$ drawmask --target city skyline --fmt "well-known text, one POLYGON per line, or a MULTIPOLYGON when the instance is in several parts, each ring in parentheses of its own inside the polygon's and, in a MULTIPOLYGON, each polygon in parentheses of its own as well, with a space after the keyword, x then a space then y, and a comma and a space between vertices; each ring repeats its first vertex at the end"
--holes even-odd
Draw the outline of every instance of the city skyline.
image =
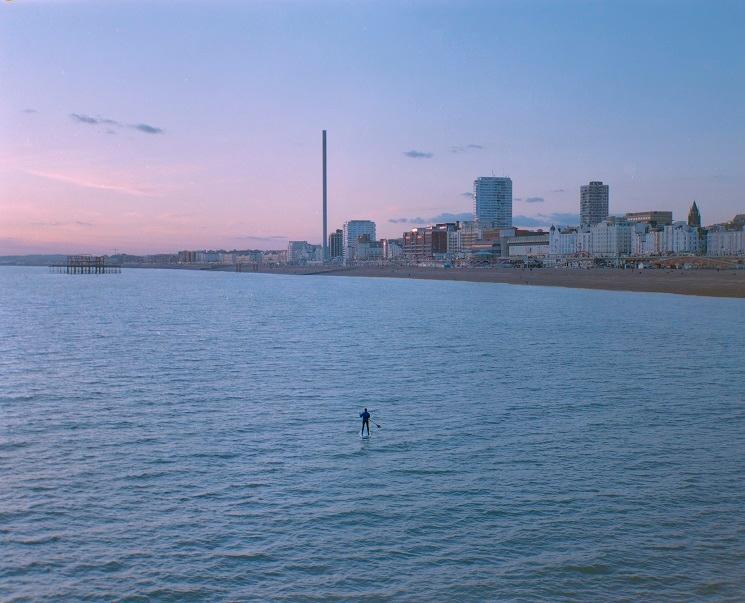
POLYGON ((637 4, 655 25, 655 34, 626 7, 572 3, 523 6, 506 4, 349 6, 337 4, 267 6, 218 2, 211 13, 188 3, 175 10, 165 3, 100 4, 31 2, 0 5, 0 72, 6 93, 0 114, 0 254, 86 251, 148 253, 187 248, 283 248, 289 239, 322 243, 318 131, 329 130, 329 232, 358 217, 374 219, 381 237, 399 237, 404 229, 472 212, 471 182, 492 172, 513 178, 515 226, 534 227, 578 223, 580 185, 598 179, 612 186, 611 214, 664 208, 684 217, 695 198, 708 224, 727 220, 742 210, 745 179, 739 169, 745 155, 743 43, 736 30, 745 9, 734 3, 637 4), (497 22, 505 26, 496 36, 484 36, 497 22), (192 30, 204 22, 203 35, 193 38, 192 30), (574 39, 585 28, 587 39, 574 39))

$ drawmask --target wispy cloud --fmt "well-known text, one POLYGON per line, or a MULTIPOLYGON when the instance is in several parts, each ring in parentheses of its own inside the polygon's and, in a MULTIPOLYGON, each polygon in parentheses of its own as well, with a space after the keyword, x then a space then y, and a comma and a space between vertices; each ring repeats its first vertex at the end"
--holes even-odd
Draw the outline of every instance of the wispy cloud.
POLYGON ((156 196, 153 192, 138 188, 114 183, 100 182, 92 181, 88 179, 64 174, 31 170, 20 170, 24 173, 38 177, 61 182, 75 186, 92 189, 112 191, 135 196, 142 196, 149 197, 156 196))
POLYGON ((420 217, 414 218, 393 218, 389 219, 389 223, 410 224, 424 224, 428 221, 420 217))
POLYGON ((83 114, 72 113, 70 116, 73 120, 82 123, 95 125, 96 124, 102 123, 100 120, 83 114))
POLYGON ((466 145, 456 145, 450 147, 450 152, 455 154, 460 153, 471 151, 482 150, 485 148, 483 145, 475 144, 468 144, 466 145))
POLYGON ((553 193, 564 193, 565 191, 565 189, 561 188, 557 189, 552 190, 553 193))
POLYGON ((417 159, 428 159, 433 157, 434 155, 433 153, 416 150, 410 150, 403 153, 406 157, 417 159))
POLYGON ((450 222, 461 221, 469 221, 473 219, 473 214, 470 212, 466 212, 454 214, 445 212, 437 215, 431 218, 431 222, 436 223, 450 222))
POLYGON ((23 109, 22 112, 28 114, 36 114, 39 112, 35 109, 31 108, 25 108, 27 109, 23 109))
POLYGON ((472 200, 473 196, 473 193, 471 192, 464 192, 460 194, 462 197, 471 198, 472 200))
POLYGON ((445 212, 429 218, 416 217, 408 218, 392 218, 388 220, 389 223, 400 224, 407 224, 420 225, 462 221, 469 221, 473 219, 473 216, 471 212, 455 213, 445 212))
POLYGON ((534 196, 532 197, 528 197, 523 200, 527 203, 542 203, 546 200, 542 197, 538 196, 534 196))
POLYGON ((251 235, 238 235, 230 238, 237 240, 246 240, 264 242, 285 241, 289 240, 289 237, 285 235, 273 235, 269 236, 251 235))
POLYGON ((530 227, 548 227, 552 225, 575 225, 579 223, 579 215, 570 213, 562 213, 540 214, 533 216, 529 216, 519 215, 513 216, 513 223, 515 226, 530 227))
MULTIPOLYGON (((95 117, 86 114, 72 113, 69 115, 74 122, 97 126, 102 125, 133 129, 148 134, 160 134, 164 133, 164 129, 143 123, 135 124, 131 124, 120 122, 116 120, 99 116, 95 117)), ((112 133, 112 129, 108 128, 106 133, 112 133)))
POLYGON ((57 221, 52 222, 30 222, 29 225, 35 227, 43 228, 52 227, 73 226, 92 227, 96 225, 89 222, 79 221, 65 222, 57 221))

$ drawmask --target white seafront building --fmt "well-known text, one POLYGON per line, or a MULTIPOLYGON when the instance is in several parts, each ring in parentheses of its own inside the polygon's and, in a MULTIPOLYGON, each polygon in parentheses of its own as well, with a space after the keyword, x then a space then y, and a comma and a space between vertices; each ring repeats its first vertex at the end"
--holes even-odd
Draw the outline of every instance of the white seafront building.
POLYGON ((631 238, 632 224, 624 218, 609 217, 590 228, 591 235, 590 254, 594 256, 605 257, 617 257, 630 254, 631 250, 631 238))
POLYGON ((711 228, 707 234, 707 254, 711 256, 740 256, 745 255, 745 226, 739 229, 729 229, 721 227, 711 228))
POLYGON ((631 234, 633 225, 623 218, 610 217, 590 227, 585 226, 564 228, 551 227, 549 234, 548 252, 550 256, 581 256, 615 257, 627 255, 631 252, 631 234))
MULTIPOLYGON (((553 225, 549 232, 549 255, 556 257, 567 256, 587 255, 599 257, 680 255, 693 255, 703 253, 703 237, 701 228, 689 226, 686 222, 678 222, 660 227, 654 227, 648 224, 631 222, 623 218, 611 217, 591 227, 558 228, 553 225)), ((726 243, 722 246, 729 248, 726 243)))
POLYGON ((686 221, 680 221, 660 227, 653 227, 647 224, 636 224, 632 232, 631 254, 642 256, 677 255, 696 255, 703 252, 703 236, 701 228, 690 226, 686 221))
POLYGON ((579 229, 575 227, 563 228, 558 228, 552 225, 549 231, 549 248, 548 252, 550 256, 569 256, 577 254, 579 251, 578 239, 579 235, 579 229))

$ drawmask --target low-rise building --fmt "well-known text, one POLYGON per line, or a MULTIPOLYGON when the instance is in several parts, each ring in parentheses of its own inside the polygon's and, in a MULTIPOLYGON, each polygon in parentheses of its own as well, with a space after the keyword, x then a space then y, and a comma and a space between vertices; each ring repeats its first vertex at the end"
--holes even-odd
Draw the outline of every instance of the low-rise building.
POLYGON ((456 230, 456 225, 453 223, 447 223, 411 229, 403 234, 403 253, 407 261, 414 263, 425 262, 430 261, 436 258, 443 259, 447 258, 448 250, 449 234, 456 230))
POLYGON ((381 243, 383 247, 383 258, 389 261, 399 259, 403 254, 403 239, 382 239, 381 243))
POLYGON ((460 221, 456 223, 456 231, 458 238, 458 252, 464 252, 470 250, 474 243, 482 239, 482 231, 477 222, 473 221, 460 221))
POLYGON ((632 225, 625 218, 609 217, 590 228, 591 235, 590 246, 590 254, 599 257, 616 257, 629 254, 631 251, 631 237, 632 225))
POLYGON ((366 262, 379 260, 383 258, 383 245, 378 241, 371 241, 367 235, 364 235, 359 238, 357 245, 354 250, 354 260, 359 261, 366 262))
POLYGON ((649 210, 651 211, 625 213, 625 218, 628 222, 635 223, 648 224, 654 227, 659 226, 671 225, 673 221, 673 211, 649 210))
POLYGON ((722 226, 710 228, 707 234, 707 254, 713 256, 738 256, 745 255, 745 226, 738 229, 732 226, 728 228, 722 226))
POLYGON ((216 251, 196 251, 196 263, 220 263, 220 253, 216 251))
POLYGON ((303 264, 321 262, 323 258, 323 247, 319 245, 310 244, 306 241, 289 241, 287 253, 287 263, 292 264, 303 264))
POLYGON ((288 250, 272 250, 264 251, 262 258, 262 263, 269 265, 280 265, 288 263, 288 250))
POLYGON ((549 254, 550 240, 550 233, 541 231, 537 232, 523 231, 517 231, 514 236, 510 236, 500 237, 501 245, 501 256, 513 258, 522 257, 544 257, 549 254))
POLYGON ((702 253, 705 241, 701 228, 689 226, 688 222, 680 221, 661 227, 653 227, 647 224, 635 224, 631 236, 631 254, 645 256, 672 255, 694 255, 702 253))
POLYGON ((548 253, 552 256, 571 256, 576 254, 578 250, 578 228, 569 227, 567 228, 557 228, 553 224, 549 230, 549 248, 548 253))

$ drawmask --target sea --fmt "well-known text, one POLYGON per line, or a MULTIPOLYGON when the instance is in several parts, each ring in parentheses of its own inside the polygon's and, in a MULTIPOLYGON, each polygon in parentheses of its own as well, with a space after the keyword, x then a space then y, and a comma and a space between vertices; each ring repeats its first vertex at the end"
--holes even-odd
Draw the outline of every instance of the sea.
POLYGON ((745 601, 745 300, 657 294, 405 279, 269 275, 205 271, 128 269, 112 275, 51 275, 45 268, 0 267, 0 601, 745 601), (374 412, 371 437, 360 438, 360 414, 365 406, 374 412))

